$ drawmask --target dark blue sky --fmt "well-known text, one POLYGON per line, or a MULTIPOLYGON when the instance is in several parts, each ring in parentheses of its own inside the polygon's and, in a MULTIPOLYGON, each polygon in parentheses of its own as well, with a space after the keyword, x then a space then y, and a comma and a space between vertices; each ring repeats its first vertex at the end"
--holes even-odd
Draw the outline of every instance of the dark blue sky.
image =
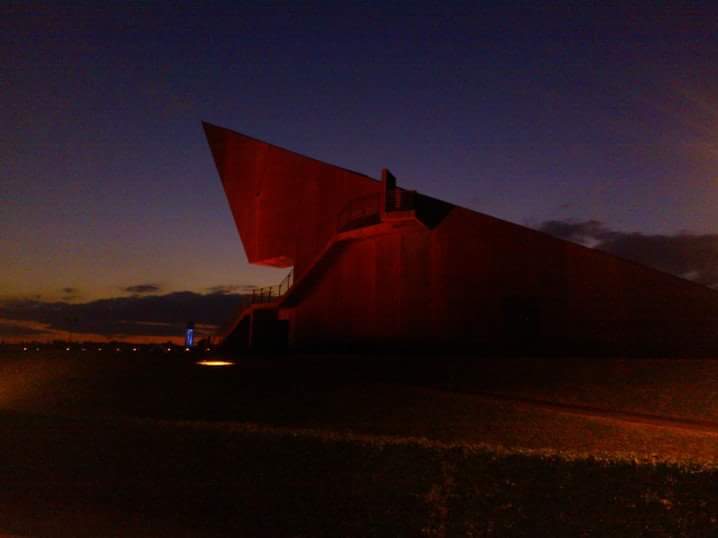
POLYGON ((126 287, 152 283, 162 292, 186 290, 202 292, 212 287, 275 283, 284 272, 247 266, 199 121, 206 120, 375 177, 383 166, 391 168, 401 185, 515 222, 537 226, 548 220, 596 220, 613 229, 651 234, 716 233, 718 221, 718 10, 683 3, 661 8, 539 8, 533 3, 424 4, 420 3, 320 3, 254 4, 247 2, 148 3, 4 2, 0 8, 0 239, 0 297, 69 298, 78 301, 121 295, 126 287))

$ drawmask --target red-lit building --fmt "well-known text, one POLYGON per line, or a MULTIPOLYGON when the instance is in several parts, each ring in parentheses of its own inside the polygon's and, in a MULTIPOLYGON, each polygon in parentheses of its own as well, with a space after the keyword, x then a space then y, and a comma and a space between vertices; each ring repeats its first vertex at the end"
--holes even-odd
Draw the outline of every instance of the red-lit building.
POLYGON ((249 262, 293 270, 280 287, 258 291, 252 305, 241 312, 225 331, 225 344, 242 348, 288 347, 299 349, 458 349, 475 353, 500 352, 696 354, 718 352, 718 292, 659 271, 398 187, 388 170, 378 180, 289 151, 226 129, 204 124, 206 135, 249 262))

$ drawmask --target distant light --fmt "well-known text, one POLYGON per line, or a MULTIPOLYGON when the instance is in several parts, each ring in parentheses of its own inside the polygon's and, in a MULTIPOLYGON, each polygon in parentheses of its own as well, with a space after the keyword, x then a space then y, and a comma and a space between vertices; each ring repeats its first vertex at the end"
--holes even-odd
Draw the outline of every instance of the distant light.
POLYGON ((167 350, 168 352, 172 351, 172 348, 168 347, 167 350))
POLYGON ((211 351, 211 348, 207 347, 206 350, 207 352, 211 351))
POLYGON ((24 346, 23 351, 28 351, 28 349, 29 348, 25 347, 24 346))
POLYGON ((187 352, 191 350, 190 349, 189 347, 185 347, 185 351, 187 352))
POLYGON ((221 367, 234 366, 235 362, 230 361, 216 360, 201 360, 195 363, 196 364, 201 366, 216 367, 221 367))
POLYGON ((70 351, 70 347, 66 347, 66 351, 70 351))
POLYGON ((137 350, 136 346, 135 348, 134 346, 132 349, 133 352, 136 352, 137 350))
POLYGON ((100 347, 99 346, 98 351, 102 351, 103 349, 104 348, 100 347))
POLYGON ((40 347, 36 347, 36 351, 40 351, 40 347))
POLYGON ((118 348, 115 348, 116 353, 117 352, 121 351, 120 350, 119 346, 118 348))
POLYGON ((84 351, 82 352, 86 351, 86 348, 81 348, 81 351, 84 351))

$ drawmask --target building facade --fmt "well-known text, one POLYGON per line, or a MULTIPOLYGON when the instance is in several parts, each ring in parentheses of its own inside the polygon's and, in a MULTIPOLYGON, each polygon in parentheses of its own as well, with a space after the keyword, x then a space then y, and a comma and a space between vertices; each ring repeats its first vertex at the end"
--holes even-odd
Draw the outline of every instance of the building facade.
POLYGON ((204 123, 205 132, 249 263, 292 269, 287 279, 275 289, 258 291, 252 303, 229 324, 223 336, 227 346, 239 348, 459 350, 474 353, 598 353, 680 355, 712 354, 718 351, 718 291, 622 259, 396 186, 396 179, 385 169, 380 180, 312 159, 223 128, 204 123))

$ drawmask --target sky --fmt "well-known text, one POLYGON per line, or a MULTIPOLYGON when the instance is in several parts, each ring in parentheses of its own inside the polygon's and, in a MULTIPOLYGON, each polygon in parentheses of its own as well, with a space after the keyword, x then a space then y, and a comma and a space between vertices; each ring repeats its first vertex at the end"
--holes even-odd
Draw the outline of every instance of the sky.
POLYGON ((251 287, 279 283, 286 271, 248 265, 201 128, 202 119, 376 178, 388 166, 403 186, 473 209, 628 257, 711 286, 718 280, 718 9, 685 2, 639 7, 597 7, 585 2, 541 7, 535 2, 407 3, 329 2, 4 2, 0 11, 0 338, 74 328, 78 333, 138 335, 165 324, 158 337, 174 334, 181 319, 190 317, 209 326, 221 323, 227 311, 194 306, 216 298, 231 310, 251 287), (181 298, 185 306, 170 317, 167 308, 181 298), (106 327, 78 321, 107 318, 106 327))

